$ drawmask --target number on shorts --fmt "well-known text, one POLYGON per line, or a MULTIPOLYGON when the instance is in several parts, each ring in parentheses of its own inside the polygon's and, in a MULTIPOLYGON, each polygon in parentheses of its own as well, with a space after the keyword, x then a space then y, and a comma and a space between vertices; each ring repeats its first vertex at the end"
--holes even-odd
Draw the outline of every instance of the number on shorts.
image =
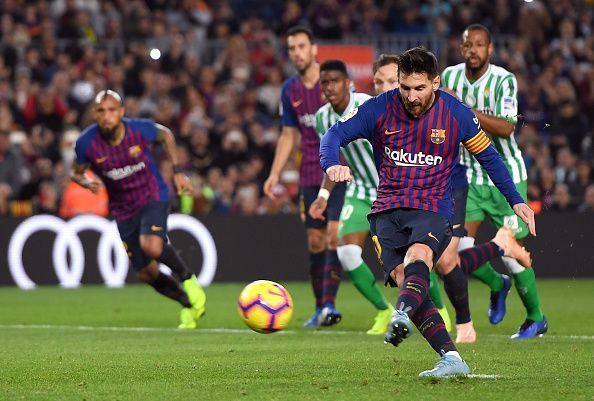
POLYGON ((354 211, 354 206, 350 204, 346 205, 345 204, 341 211, 340 219, 343 220, 349 220, 352 215, 354 211))

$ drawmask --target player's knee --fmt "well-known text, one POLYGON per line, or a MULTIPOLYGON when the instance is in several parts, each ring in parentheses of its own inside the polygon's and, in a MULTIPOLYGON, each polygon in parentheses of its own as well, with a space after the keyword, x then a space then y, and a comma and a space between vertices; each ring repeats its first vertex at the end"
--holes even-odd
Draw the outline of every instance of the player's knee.
POLYGON ((322 252, 326 250, 326 240, 324 232, 313 231, 308 233, 308 247, 310 252, 314 253, 318 253, 322 252))
POLYGON ((437 263, 437 270, 442 274, 447 274, 451 272, 455 267, 455 266, 459 264, 459 256, 456 250, 452 250, 448 248, 441 256, 437 263))
POLYGON ((416 243, 411 245, 407 251, 405 256, 404 263, 405 266, 418 261, 423 261, 431 269, 433 265, 433 252, 430 247, 424 244, 416 243))
POLYGON ((148 239, 142 239, 140 243, 143 253, 152 259, 157 259, 162 255, 163 249, 163 242, 158 236, 156 240, 152 238, 148 239))
POLYGON ((328 233, 326 240, 327 249, 334 250, 336 250, 338 247, 338 242, 337 233, 328 233))
POLYGON ((353 271, 363 263, 362 254, 362 249, 360 246, 352 244, 345 245, 340 245, 337 249, 338 256, 342 266, 345 271, 353 271))
POLYGON ((404 281, 404 269, 402 264, 392 270, 390 273, 391 278, 394 280, 399 288, 402 288, 404 281))

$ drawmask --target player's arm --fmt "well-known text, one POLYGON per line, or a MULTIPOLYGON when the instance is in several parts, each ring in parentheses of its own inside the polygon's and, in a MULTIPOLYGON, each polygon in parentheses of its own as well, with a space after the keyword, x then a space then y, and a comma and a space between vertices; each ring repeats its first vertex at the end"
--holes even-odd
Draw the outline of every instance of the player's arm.
POLYGON ((349 167, 341 165, 339 157, 340 148, 345 146, 356 139, 365 138, 373 145, 373 132, 375 124, 380 114, 385 110, 386 96, 380 96, 369 100, 359 107, 354 109, 350 114, 342 118, 328 130, 321 140, 320 147, 320 159, 321 167, 331 181, 337 182, 352 181, 349 167))
POLYGON ((271 199, 275 199, 273 191, 274 187, 278 184, 282 170, 285 166, 294 147, 299 140, 300 134, 298 127, 298 118, 293 108, 290 97, 288 87, 284 84, 281 93, 280 110, 279 110, 281 118, 282 128, 280 136, 276 146, 275 155, 269 176, 265 182, 263 188, 264 194, 271 199))
POLYGON ((327 207, 327 202, 329 198, 332 191, 336 184, 334 181, 330 180, 327 174, 324 174, 322 183, 316 199, 311 205, 309 211, 310 216, 314 219, 325 220, 323 214, 327 207))
POLYGON ((174 174, 174 183, 175 183, 178 195, 185 193, 192 193, 193 189, 190 180, 182 171, 178 161, 176 143, 175 138, 170 129, 160 124, 154 123, 157 130, 156 141, 162 143, 168 158, 172 162, 174 174))
POLYGON ((517 82, 514 75, 510 74, 503 79, 500 85, 496 89, 496 115, 488 115, 474 109, 474 111, 478 118, 484 130, 493 135, 504 138, 508 138, 513 134, 517 120, 518 111, 517 102, 517 82))
POLYGON ((263 188, 264 192, 269 198, 274 199, 273 189, 278 184, 281 173, 293 149, 299 138, 300 134, 297 128, 292 126, 283 126, 276 147, 274 158, 269 176, 265 182, 263 188))
POLYGON ((98 193, 101 185, 100 181, 94 179, 90 179, 84 174, 89 165, 83 164, 79 164, 78 162, 74 161, 72 165, 71 174, 70 176, 72 181, 85 188, 90 190, 94 193, 98 193))
POLYGON ((514 211, 528 226, 531 234, 536 235, 535 226, 534 213, 525 202, 521 196, 517 191, 515 185, 511 176, 501 157, 479 125, 477 119, 475 125, 478 129, 477 133, 469 139, 464 141, 463 144, 468 151, 474 156, 485 169, 495 185, 504 196, 514 211))

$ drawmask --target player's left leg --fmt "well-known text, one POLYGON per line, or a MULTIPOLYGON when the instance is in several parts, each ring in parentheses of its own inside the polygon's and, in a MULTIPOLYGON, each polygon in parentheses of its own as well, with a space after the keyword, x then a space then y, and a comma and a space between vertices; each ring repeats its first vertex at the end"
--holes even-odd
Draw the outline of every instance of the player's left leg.
MULTIPOLYGON (((514 284, 525 308, 527 312, 527 316, 524 322, 519 329, 511 338, 523 339, 536 337, 545 333, 548 329, 548 323, 541 309, 537 287, 535 274, 532 266, 524 266, 517 260, 511 257, 503 256, 502 260, 513 278, 514 284)), ((500 228, 504 226, 509 228, 514 232, 516 240, 521 240, 529 235, 528 228, 519 217, 514 214, 512 209, 505 203, 508 208, 504 208, 504 196, 497 192, 498 199, 499 207, 499 213, 491 215, 491 218, 496 227, 500 228)), ((519 193, 526 199, 527 183, 523 182, 516 185, 519 193)))

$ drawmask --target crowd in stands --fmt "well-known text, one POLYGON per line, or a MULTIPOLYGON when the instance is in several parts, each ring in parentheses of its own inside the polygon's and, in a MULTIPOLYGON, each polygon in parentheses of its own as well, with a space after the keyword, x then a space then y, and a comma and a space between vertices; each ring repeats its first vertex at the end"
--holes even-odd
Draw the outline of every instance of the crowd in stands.
MULTIPOLYGON (((177 138, 179 159, 185 172, 192 178, 196 191, 190 210, 199 213, 259 215, 297 212, 298 154, 293 157, 283 174, 273 202, 262 195, 262 185, 271 164, 279 131, 278 106, 282 81, 294 73, 286 56, 283 34, 294 24, 309 24, 319 40, 346 41, 357 35, 431 35, 443 38, 444 45, 438 52, 441 67, 461 62, 458 49, 461 31, 470 23, 481 22, 491 29, 494 37, 506 38, 506 47, 498 48, 493 62, 514 72, 518 78, 520 113, 516 134, 529 170, 529 201, 538 213, 574 211, 594 213, 594 114, 594 36, 592 32, 594 1, 538 0, 527 2, 516 0, 283 0, 53 0, 3 0, 0 4, 0 215, 24 216, 34 213, 53 213, 67 218, 94 204, 94 213, 107 215, 105 193, 91 199, 69 182, 69 170, 74 157, 73 144, 82 129, 92 122, 92 100, 95 93, 108 87, 122 93, 128 117, 148 117, 171 128, 177 138)), ((171 183, 172 165, 157 151, 163 177, 171 183)), ((173 208, 179 208, 179 199, 172 193, 173 208)))

